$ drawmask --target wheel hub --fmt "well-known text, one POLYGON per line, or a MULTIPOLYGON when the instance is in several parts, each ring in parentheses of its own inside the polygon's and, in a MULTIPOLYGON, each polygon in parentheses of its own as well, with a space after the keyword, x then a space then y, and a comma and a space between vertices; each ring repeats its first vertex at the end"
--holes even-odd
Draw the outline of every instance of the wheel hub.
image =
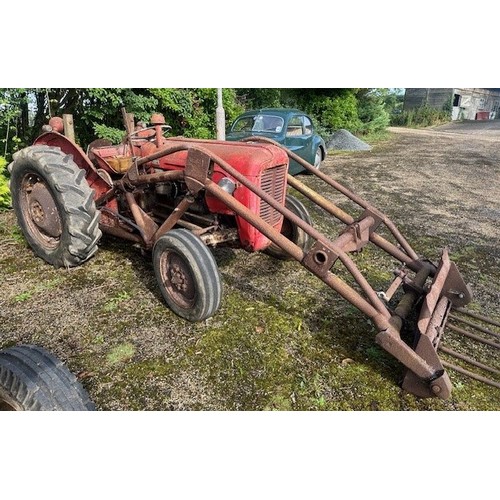
POLYGON ((175 302, 183 307, 192 307, 195 297, 195 286, 193 277, 188 266, 181 256, 173 251, 165 253, 162 257, 163 281, 171 297, 175 302))
POLYGON ((62 227, 57 207, 51 194, 43 182, 37 182, 28 193, 27 190, 28 198, 28 209, 31 218, 38 228, 45 232, 49 237, 58 238, 62 233, 62 227))
POLYGON ((170 271, 170 280, 173 286, 179 291, 186 292, 188 287, 188 283, 186 279, 186 276, 182 269, 177 265, 173 265, 170 271))

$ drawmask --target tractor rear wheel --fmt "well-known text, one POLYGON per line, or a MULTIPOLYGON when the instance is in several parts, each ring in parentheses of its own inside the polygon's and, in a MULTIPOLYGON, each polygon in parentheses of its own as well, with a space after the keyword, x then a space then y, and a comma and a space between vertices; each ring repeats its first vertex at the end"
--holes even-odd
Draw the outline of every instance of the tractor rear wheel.
MULTIPOLYGON (((289 220, 285 218, 282 225, 281 234, 285 236, 291 241, 301 248, 305 253, 310 249, 312 242, 311 237, 303 230, 289 220)), ((312 226, 312 220, 305 206, 295 197, 290 195, 286 195, 285 203, 285 207, 305 222, 312 226)), ((274 257, 283 260, 288 260, 292 258, 289 255, 274 243, 272 243, 264 252, 274 257)))
POLYGON ((178 315, 190 321, 201 321, 210 317, 217 311, 220 305, 222 292, 220 274, 215 260, 212 254, 201 239, 186 229, 174 229, 158 239, 153 250, 153 264, 157 281, 163 296, 169 307, 178 315))
POLYGON ((42 348, 34 345, 20 345, 0 351, 0 410, 15 411, 89 411, 96 409, 82 385, 60 360, 42 348))
POLYGON ((87 184, 85 177, 85 171, 77 166, 71 155, 67 155, 58 148, 46 146, 32 146, 24 149, 15 154, 12 166, 10 186, 13 206, 19 224, 28 243, 36 254, 54 267, 74 267, 88 260, 97 250, 97 244, 102 234, 99 228, 99 215, 94 202, 94 193, 87 184))

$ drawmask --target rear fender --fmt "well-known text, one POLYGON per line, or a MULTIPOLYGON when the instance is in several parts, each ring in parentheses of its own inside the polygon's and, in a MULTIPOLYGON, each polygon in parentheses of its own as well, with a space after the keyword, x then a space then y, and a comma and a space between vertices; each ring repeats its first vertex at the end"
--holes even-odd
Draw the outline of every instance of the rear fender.
POLYGON ((81 147, 74 143, 62 134, 53 131, 42 134, 34 141, 34 145, 45 145, 60 148, 64 153, 72 156, 74 161, 79 168, 85 170, 87 183, 89 184, 90 188, 94 190, 94 199, 97 199, 110 190, 111 186, 98 174, 97 170, 92 163, 81 147))

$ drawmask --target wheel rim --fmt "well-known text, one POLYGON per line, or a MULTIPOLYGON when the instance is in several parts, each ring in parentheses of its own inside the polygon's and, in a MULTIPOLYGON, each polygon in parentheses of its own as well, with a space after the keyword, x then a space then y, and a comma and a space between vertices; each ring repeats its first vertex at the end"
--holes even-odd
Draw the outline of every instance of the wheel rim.
POLYGON ((318 149, 316 153, 314 165, 315 168, 319 168, 322 160, 322 155, 320 150, 318 149))
POLYGON ((0 411, 22 411, 22 407, 7 394, 0 390, 0 411))
POLYGON ((55 249, 59 244, 62 233, 62 228, 61 219, 57 205, 47 185, 42 178, 33 173, 28 173, 23 178, 21 183, 20 198, 20 207, 22 215, 28 227, 30 234, 39 244, 48 249, 55 249))
POLYGON ((173 301, 179 306, 186 309, 193 307, 195 303, 196 293, 195 281, 193 277, 192 273, 188 264, 182 256, 173 251, 165 251, 160 258, 160 270, 162 281, 168 294, 173 301))

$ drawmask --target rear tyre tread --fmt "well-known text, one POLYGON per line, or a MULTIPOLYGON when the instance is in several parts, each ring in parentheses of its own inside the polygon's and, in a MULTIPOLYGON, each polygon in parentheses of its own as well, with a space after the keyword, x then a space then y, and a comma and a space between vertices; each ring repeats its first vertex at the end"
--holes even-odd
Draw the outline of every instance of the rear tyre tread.
POLYGON ((13 207, 22 230, 28 242, 36 254, 55 267, 73 267, 81 264, 94 255, 97 249, 97 244, 102 235, 99 225, 100 212, 96 209, 94 201, 94 192, 88 185, 85 179, 85 171, 79 168, 73 160, 73 156, 65 154, 58 148, 37 145, 26 148, 15 154, 11 175, 11 187, 13 207), (31 235, 20 206, 20 194, 22 178, 27 172, 32 172, 42 178, 49 188, 59 209, 63 230, 57 249, 47 250, 31 235))

